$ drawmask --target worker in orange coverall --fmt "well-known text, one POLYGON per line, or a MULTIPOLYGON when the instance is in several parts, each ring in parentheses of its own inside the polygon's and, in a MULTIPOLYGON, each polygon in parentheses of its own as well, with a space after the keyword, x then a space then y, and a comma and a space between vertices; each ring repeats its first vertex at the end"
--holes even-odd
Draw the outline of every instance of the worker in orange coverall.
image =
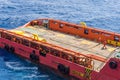
POLYGON ((102 49, 107 49, 106 45, 107 43, 107 41, 105 40, 103 41, 103 45, 102 49))

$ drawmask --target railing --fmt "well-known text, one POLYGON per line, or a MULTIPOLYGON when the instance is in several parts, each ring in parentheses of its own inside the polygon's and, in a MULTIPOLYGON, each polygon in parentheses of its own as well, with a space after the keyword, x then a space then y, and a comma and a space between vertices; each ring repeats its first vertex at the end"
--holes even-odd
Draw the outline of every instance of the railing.
POLYGON ((78 53, 74 51, 60 47, 46 42, 43 42, 35 40, 32 38, 21 35, 15 33, 2 29, 0 29, 0 32, 3 34, 4 33, 8 34, 12 36, 19 37, 19 38, 28 40, 30 42, 35 42, 37 44, 43 45, 47 47, 48 48, 52 48, 59 51, 59 52, 63 52, 74 57, 86 57, 94 59, 99 61, 104 62, 107 60, 105 59, 104 59, 101 57, 98 58, 96 55, 96 57, 90 56, 92 55, 87 55, 80 53, 78 53))
POLYGON ((92 40, 96 40, 95 41, 104 43, 104 41, 107 41, 107 43, 112 45, 115 46, 120 46, 120 34, 112 32, 99 29, 93 28, 86 26, 88 27, 83 27, 83 26, 79 24, 80 25, 75 24, 62 21, 50 19, 49 22, 49 27, 50 29, 66 33, 75 35, 85 38, 92 40))

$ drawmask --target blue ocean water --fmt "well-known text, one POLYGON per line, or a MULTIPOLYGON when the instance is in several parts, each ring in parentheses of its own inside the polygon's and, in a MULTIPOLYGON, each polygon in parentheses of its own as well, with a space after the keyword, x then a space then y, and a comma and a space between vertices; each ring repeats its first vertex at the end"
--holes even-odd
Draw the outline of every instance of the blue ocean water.
MULTIPOLYGON (((38 18, 51 18, 58 19, 62 20, 79 24, 82 21, 86 22, 88 26, 93 26, 91 27, 99 28, 111 31, 120 33, 120 0, 0 0, 0 28, 4 28, 9 29, 15 28, 22 25, 31 20, 38 18)), ((0 80, 61 80, 65 79, 57 75, 52 71, 48 69, 48 70, 40 68, 36 65, 22 59, 18 58, 18 57, 3 50, 0 50, 0 80)))
POLYGON ((11 53, 9 53, 6 51, 2 49, 0 49, 0 80, 67 80, 59 76, 54 72, 48 68, 42 67, 44 66, 39 66, 35 64, 34 64, 29 61, 22 59, 15 55, 11 53))

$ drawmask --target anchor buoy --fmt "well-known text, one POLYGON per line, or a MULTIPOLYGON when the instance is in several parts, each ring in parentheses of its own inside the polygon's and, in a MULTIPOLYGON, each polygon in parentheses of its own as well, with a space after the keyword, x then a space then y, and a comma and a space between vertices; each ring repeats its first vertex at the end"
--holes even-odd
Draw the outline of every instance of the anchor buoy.
POLYGON ((58 66, 58 70, 62 73, 68 75, 70 71, 69 67, 64 66, 63 64, 59 64, 58 66))
POLYGON ((112 69, 116 69, 118 66, 117 62, 116 61, 112 61, 109 63, 109 67, 112 69))

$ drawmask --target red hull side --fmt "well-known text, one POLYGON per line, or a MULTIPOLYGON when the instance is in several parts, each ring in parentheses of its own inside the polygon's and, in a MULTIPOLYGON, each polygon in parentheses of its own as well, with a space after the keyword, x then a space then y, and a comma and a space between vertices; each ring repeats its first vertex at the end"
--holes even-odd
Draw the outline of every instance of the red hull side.
MULTIPOLYGON (((65 65, 65 66, 69 66, 70 70, 70 76, 72 76, 76 77, 81 80, 119 80, 112 77, 109 77, 108 74, 105 74, 106 69, 101 71, 100 73, 93 71, 91 73, 89 79, 86 79, 84 78, 85 74, 85 67, 83 67, 79 65, 74 63, 60 58, 49 54, 46 55, 46 57, 42 56, 40 56, 39 52, 39 51, 32 48, 30 48, 21 44, 18 44, 14 42, 12 42, 8 40, 1 38, 0 41, 0 45, 3 49, 4 47, 4 45, 7 44, 10 46, 13 46, 15 49, 15 53, 20 56, 24 57, 26 59, 30 59, 30 54, 34 49, 36 53, 37 56, 38 54, 39 58, 39 63, 40 63, 55 69, 56 70, 58 69, 58 65, 59 63, 65 65)), ((110 69, 109 71, 111 72, 110 69)), ((118 75, 117 77, 119 78, 118 75)))

